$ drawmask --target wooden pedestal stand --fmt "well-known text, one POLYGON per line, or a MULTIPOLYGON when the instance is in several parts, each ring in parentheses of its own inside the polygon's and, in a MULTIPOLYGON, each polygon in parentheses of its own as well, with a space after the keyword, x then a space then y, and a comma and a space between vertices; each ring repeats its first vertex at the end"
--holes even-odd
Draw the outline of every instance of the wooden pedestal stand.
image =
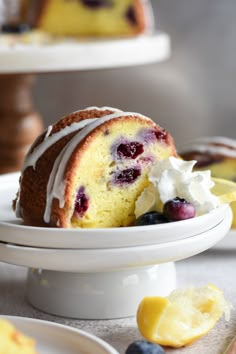
POLYGON ((42 131, 43 127, 42 119, 38 113, 34 111, 32 100, 32 94, 31 90, 35 77, 33 74, 1 74, 0 77, 0 173, 6 173, 20 170, 25 155, 30 146, 40 132, 42 131))

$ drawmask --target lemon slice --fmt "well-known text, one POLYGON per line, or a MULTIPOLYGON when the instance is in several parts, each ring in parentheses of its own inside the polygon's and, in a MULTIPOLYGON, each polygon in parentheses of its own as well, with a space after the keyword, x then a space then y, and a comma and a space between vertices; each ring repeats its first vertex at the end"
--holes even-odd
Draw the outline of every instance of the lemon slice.
POLYGON ((214 195, 218 197, 222 203, 230 203, 236 201, 236 183, 232 181, 218 178, 212 178, 215 184, 212 188, 211 191, 214 195))
POLYGON ((223 292, 213 285, 208 285, 201 288, 190 288, 184 291, 180 290, 175 290, 167 297, 145 297, 141 302, 137 311, 137 322, 140 332, 144 338, 150 341, 164 346, 177 347, 185 346, 190 344, 207 333, 215 324, 224 312, 227 320, 229 318, 231 306, 226 301, 224 297, 223 292))

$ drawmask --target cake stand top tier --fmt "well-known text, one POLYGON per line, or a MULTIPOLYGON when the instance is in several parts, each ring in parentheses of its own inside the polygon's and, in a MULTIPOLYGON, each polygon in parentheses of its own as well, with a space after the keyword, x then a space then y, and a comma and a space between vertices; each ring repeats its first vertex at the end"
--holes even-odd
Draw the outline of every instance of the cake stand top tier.
POLYGON ((162 61, 168 58, 170 54, 170 43, 169 36, 165 33, 155 33, 148 35, 144 35, 132 38, 109 40, 65 41, 53 44, 16 44, 12 45, 0 44, 0 74, 37 73, 85 70, 111 68, 135 65, 147 64, 162 61))

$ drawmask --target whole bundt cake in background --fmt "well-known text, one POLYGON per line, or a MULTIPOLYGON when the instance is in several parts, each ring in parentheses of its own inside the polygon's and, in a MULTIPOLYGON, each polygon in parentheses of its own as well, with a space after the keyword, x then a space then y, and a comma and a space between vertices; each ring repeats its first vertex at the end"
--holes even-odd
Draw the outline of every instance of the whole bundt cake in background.
POLYGON ((148 184, 147 174, 153 164, 159 160, 172 156, 176 156, 174 142, 170 134, 150 119, 138 113, 125 112, 109 107, 91 107, 73 113, 63 118, 49 128, 35 141, 26 157, 20 179, 20 186, 15 204, 16 213, 27 225, 50 226, 68 228, 75 227, 91 228, 108 227, 118 227, 132 225, 135 219, 134 211, 137 198, 148 184))
POLYGON ((19 33, 26 29, 26 25, 30 25, 31 28, 43 33, 55 36, 84 37, 107 37, 134 36, 148 31, 153 28, 153 13, 150 0, 42 0, 38 1, 26 0, 21 0, 14 2, 6 0, 0 0, 0 31, 6 32, 19 33))
POLYGON ((124 35, 131 36, 145 31, 150 24, 151 18, 151 12, 150 5, 148 0, 61 0, 42 0, 34 20, 34 26, 46 32, 58 35, 81 36, 115 36, 124 35))

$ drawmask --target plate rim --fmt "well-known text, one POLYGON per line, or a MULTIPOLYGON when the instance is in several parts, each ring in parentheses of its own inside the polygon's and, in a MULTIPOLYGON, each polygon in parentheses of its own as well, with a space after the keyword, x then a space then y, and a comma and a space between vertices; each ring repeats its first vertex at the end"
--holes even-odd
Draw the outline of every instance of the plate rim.
POLYGON ((171 242, 154 245, 121 248, 99 249, 52 249, 25 247, 0 242, 0 260, 3 262, 31 268, 40 268, 53 271, 88 273, 101 272, 111 272, 115 270, 124 270, 132 267, 133 269, 152 265, 181 260, 202 252, 212 247, 226 236, 229 230, 232 219, 232 213, 229 208, 226 217, 215 227, 210 230, 188 238, 171 242))
MULTIPOLYGON (((117 228, 119 227, 111 228, 77 229, 64 229, 48 227, 38 227, 16 224, 10 221, 5 221, 0 219, 0 227, 3 231, 0 236, 0 241, 7 242, 23 246, 32 246, 48 248, 48 247, 55 248, 55 237, 57 244, 57 248, 67 248, 82 249, 91 248, 91 249, 128 247, 141 246, 168 242, 172 242, 196 235, 202 232, 207 231, 222 221, 229 207, 229 204, 223 204, 208 213, 196 218, 179 221, 175 223, 175 232, 173 236, 170 230, 170 223, 156 225, 136 226, 117 228), (217 213, 220 217, 209 226, 205 227, 206 220, 210 215, 213 219, 217 213), (153 235, 153 233, 164 233, 164 235, 153 235), (32 233, 36 234, 35 239, 32 239, 32 233), (197 231, 191 231, 198 227, 197 231), (30 235, 25 237, 24 233, 30 235), (120 236, 125 235, 125 239, 120 236), (201 226, 199 231, 199 222, 201 226), (47 234, 51 234, 49 238, 47 234)), ((10 189, 13 184, 17 183, 17 179, 20 175, 19 171, 0 176, 1 185, 0 190, 3 186, 8 184, 10 189)), ((19 220, 15 217, 14 221, 19 220)))
POLYGON ((44 72, 66 71, 79 70, 91 70, 105 68, 109 68, 144 64, 156 62, 160 62, 166 59, 170 56, 171 48, 171 42, 169 36, 166 32, 153 30, 147 33, 142 34, 132 38, 122 38, 111 39, 105 38, 99 39, 95 39, 88 41, 76 41, 70 40, 48 45, 38 44, 30 45, 21 43, 11 46, 2 44, 0 47, 0 73, 15 73, 44 72), (125 58, 116 54, 125 46, 127 52, 125 58), (94 60, 94 52, 100 60, 94 60), (153 50, 154 44, 158 50, 153 50), (135 55, 140 51, 140 55, 135 55), (104 56, 104 49, 106 53, 104 56), (57 60, 55 63, 55 57, 57 60))

